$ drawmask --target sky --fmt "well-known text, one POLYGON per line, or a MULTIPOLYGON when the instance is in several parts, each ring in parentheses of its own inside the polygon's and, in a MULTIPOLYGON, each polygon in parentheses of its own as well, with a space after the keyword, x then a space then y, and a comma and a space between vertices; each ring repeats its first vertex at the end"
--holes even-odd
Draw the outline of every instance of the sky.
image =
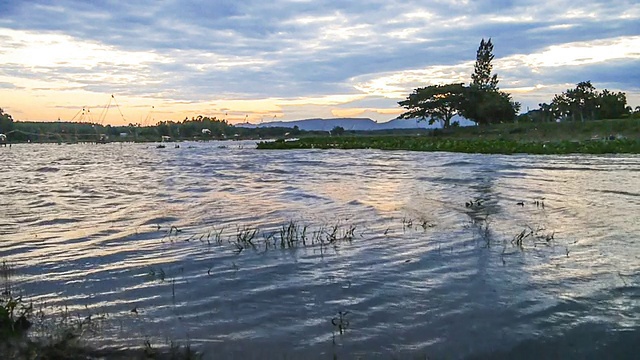
POLYGON ((630 106, 640 106, 640 2, 636 0, 552 0, 447 0, 416 1, 376 0, 138 0, 80 0, 0 0, 0 106, 16 120, 87 121, 113 125, 135 123, 150 125, 162 120, 180 120, 200 115, 225 119, 231 123, 293 120, 309 118, 366 117, 382 122, 395 118, 403 111, 397 104, 417 87, 456 82, 469 83, 480 39, 491 38, 494 45, 493 71, 498 75, 500 89, 512 94, 513 99, 521 103, 523 112, 588 79, 599 90, 625 91, 630 106))

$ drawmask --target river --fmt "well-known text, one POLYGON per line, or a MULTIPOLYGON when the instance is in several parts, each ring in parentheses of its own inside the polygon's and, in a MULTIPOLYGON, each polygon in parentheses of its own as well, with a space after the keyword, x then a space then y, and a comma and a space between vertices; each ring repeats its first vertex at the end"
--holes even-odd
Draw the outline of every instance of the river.
POLYGON ((90 314, 103 317, 103 326, 91 340, 103 346, 140 346, 147 340, 154 344, 172 341, 191 344, 208 358, 437 358, 467 358, 634 357, 640 343, 640 155, 592 155, 547 156, 495 155, 366 150, 258 151, 252 142, 183 143, 160 150, 149 144, 60 145, 22 144, 0 149, 0 259, 15 268, 11 291, 49 309, 64 308, 81 318, 90 314), (282 245, 284 236, 298 241, 282 245))

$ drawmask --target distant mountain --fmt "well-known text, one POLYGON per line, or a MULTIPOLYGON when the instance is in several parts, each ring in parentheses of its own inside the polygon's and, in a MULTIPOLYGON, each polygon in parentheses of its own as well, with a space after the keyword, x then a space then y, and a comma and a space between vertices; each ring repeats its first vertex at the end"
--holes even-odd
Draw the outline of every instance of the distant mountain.
MULTIPOLYGON (((440 127, 437 125, 428 125, 428 121, 422 121, 418 122, 414 119, 395 119, 385 122, 377 122, 369 118, 338 118, 326 119, 317 118, 313 119, 309 119, 290 121, 283 121, 267 122, 260 124, 243 123, 234 125, 240 127, 252 128, 267 127, 287 127, 292 128, 296 126, 301 130, 312 131, 330 131, 338 125, 346 130, 368 131, 396 129, 435 128, 440 127)), ((472 124, 465 119, 457 116, 451 121, 460 121, 462 126, 472 124)))

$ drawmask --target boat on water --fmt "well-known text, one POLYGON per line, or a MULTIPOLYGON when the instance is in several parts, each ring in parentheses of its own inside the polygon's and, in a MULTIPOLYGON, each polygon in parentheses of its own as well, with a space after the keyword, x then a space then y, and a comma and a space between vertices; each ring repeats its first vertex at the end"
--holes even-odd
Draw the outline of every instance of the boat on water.
POLYGON ((161 136, 161 143, 156 146, 156 148, 166 148, 166 147, 165 143, 170 142, 172 142, 172 138, 169 136, 161 136))

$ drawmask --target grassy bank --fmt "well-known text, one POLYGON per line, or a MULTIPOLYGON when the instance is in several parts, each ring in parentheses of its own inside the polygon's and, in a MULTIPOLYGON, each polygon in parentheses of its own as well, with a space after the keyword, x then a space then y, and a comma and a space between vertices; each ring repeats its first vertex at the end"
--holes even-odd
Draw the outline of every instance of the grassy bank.
POLYGON ((581 153, 599 154, 606 153, 640 153, 640 119, 626 119, 622 120, 606 120, 581 123, 555 123, 501 124, 483 127, 469 127, 453 128, 445 130, 437 129, 428 132, 403 135, 395 135, 363 133, 350 134, 346 136, 336 136, 308 137, 295 141, 262 142, 258 144, 258 149, 308 149, 312 148, 327 149, 331 148, 346 149, 357 149, 370 148, 390 150, 435 151, 500 154, 526 153, 535 154, 558 154, 581 153))

